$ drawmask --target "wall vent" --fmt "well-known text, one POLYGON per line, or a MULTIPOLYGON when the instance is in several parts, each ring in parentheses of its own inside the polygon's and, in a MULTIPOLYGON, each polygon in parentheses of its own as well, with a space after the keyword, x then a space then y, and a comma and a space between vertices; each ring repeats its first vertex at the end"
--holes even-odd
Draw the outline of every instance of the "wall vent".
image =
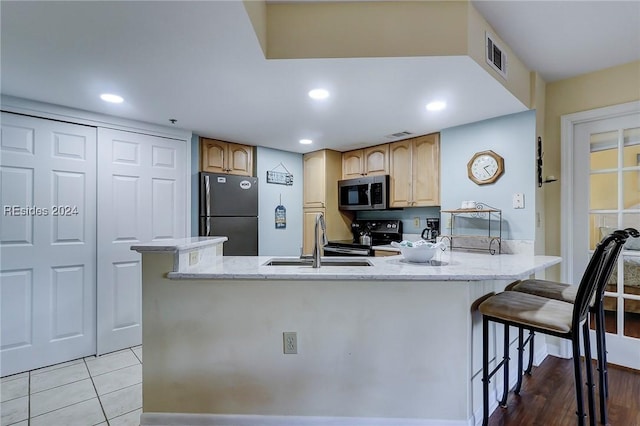
POLYGON ((414 133, 407 131, 401 131, 403 132, 399 132, 384 136, 387 138, 392 139, 400 138, 412 135, 414 133))
POLYGON ((503 48, 494 42, 495 37, 487 32, 486 33, 486 60, 489 65, 500 74, 503 78, 507 79, 507 55, 503 48))

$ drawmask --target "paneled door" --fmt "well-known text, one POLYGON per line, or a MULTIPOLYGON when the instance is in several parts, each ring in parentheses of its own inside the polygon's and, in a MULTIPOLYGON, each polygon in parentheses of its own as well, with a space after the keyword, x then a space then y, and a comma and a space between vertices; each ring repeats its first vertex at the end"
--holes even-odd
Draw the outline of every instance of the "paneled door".
MULTIPOLYGON (((571 279, 577 283, 597 242, 614 230, 629 227, 640 229, 640 103, 634 109, 612 114, 610 108, 600 113, 603 118, 599 118, 596 110, 595 117, 576 124, 573 128, 572 166, 573 192, 571 204, 573 211, 571 224, 572 230, 573 253, 569 259, 572 263, 571 279)), ((618 265, 606 287, 604 308, 607 336, 608 362, 640 370, 640 239, 633 239, 626 242, 618 261, 618 265)))
POLYGON ((1 329, 0 364, 0 375, 7 375, 94 354, 96 342, 96 311, 95 306, 96 218, 96 128, 6 113, 2 113, 0 145, 0 195, 3 212, 0 216, 0 325, 1 329))
POLYGON ((98 152, 98 230, 97 295, 98 329, 97 350, 98 355, 141 344, 141 255, 129 249, 133 244, 185 237, 187 233, 188 208, 186 199, 188 171, 186 167, 187 141, 99 128, 98 133, 99 143, 98 152))

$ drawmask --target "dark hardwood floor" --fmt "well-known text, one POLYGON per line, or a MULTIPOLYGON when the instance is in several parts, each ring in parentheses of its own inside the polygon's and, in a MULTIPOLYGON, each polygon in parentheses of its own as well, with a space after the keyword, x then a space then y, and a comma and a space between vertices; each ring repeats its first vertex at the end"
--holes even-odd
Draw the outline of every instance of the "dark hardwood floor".
MULTIPOLYGON (((548 356, 539 367, 533 369, 532 376, 524 376, 520 395, 509 393, 508 406, 505 410, 499 407, 490 418, 489 426, 575 426, 577 422, 572 360, 548 356)), ((610 391, 608 401, 608 426, 640 426, 640 371, 631 370, 609 364, 609 381, 610 391)), ((593 377, 596 383, 596 411, 598 404, 597 378, 593 377)), ((599 411, 596 418, 599 425, 599 411)), ((597 374, 594 363, 594 375, 597 374)))

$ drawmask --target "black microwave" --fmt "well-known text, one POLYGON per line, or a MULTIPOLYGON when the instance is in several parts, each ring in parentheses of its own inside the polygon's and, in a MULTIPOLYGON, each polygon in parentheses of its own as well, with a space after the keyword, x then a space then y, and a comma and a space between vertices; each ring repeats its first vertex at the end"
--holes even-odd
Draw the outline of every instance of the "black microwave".
POLYGON ((340 210, 378 210, 387 209, 388 201, 389 175, 374 176, 343 180, 338 181, 338 201, 340 210))

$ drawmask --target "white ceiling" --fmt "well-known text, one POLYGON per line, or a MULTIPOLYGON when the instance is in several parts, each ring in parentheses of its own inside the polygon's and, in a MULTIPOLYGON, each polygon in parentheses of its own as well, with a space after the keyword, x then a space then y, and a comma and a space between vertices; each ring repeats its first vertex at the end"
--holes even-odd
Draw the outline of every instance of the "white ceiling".
MULTIPOLYGON (((401 131, 423 134, 462 124, 525 110, 525 106, 468 57, 265 60, 241 1, 173 2, 18 2, 0 1, 2 94, 10 95, 153 123, 168 125, 168 119, 178 119, 177 126, 192 131, 198 135, 298 152, 327 148, 344 150, 393 140, 384 136, 401 131), (314 87, 325 87, 333 93, 327 101, 311 101, 306 93, 314 87), (425 104, 434 99, 445 99, 449 108, 436 114, 425 111, 425 104), (104 92, 118 93, 126 99, 121 105, 106 104, 97 97, 104 92), (313 138, 315 144, 305 147, 296 142, 302 138, 313 138)), ((478 8, 527 65, 553 80, 640 58, 640 15, 633 12, 640 2, 614 7, 615 17, 597 7, 596 17, 620 23, 601 35, 602 23, 594 19, 590 2, 479 2, 478 8), (614 32, 619 45, 595 43, 617 28, 633 24, 637 24, 624 35, 614 32), (561 21, 546 15, 555 7, 571 9, 561 21), (582 45, 592 59, 582 65, 576 50, 582 45), (540 46, 546 36, 556 37, 554 48, 540 46), (571 29, 572 15, 579 18, 576 25, 583 33, 571 29), (587 15, 590 25, 581 24, 587 15)))
POLYGON ((523 0, 501 1, 473 0, 474 5, 530 70, 539 72, 547 83, 634 61, 640 59, 640 0, 616 1, 527 1, 523 0))

